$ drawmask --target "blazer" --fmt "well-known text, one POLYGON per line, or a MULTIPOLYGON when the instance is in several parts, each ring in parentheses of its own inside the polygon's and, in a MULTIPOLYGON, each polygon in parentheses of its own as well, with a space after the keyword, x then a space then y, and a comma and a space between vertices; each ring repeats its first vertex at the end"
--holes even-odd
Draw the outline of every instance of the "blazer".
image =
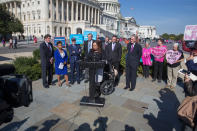
POLYGON ((106 47, 109 43, 108 41, 106 46, 106 44, 105 40, 103 43, 102 41, 102 50, 105 50, 106 47))
POLYGON ((67 53, 64 49, 63 51, 65 55, 64 58, 62 58, 58 49, 54 52, 55 64, 55 68, 58 68, 60 63, 62 63, 66 62, 67 63, 68 58, 67 53))
POLYGON ((105 50, 105 54, 106 58, 109 62, 115 63, 119 63, 121 61, 122 51, 122 47, 120 43, 116 43, 115 48, 114 46, 114 51, 112 51, 112 43, 110 43, 106 46, 105 50))
POLYGON ((40 44, 40 52, 41 62, 41 66, 49 66, 50 64, 50 59, 54 57, 54 51, 52 43, 47 43, 51 46, 51 50, 48 48, 45 42, 44 42, 40 44))
POLYGON ((69 53, 69 57, 70 63, 72 63, 78 60, 79 60, 81 52, 81 48, 80 45, 76 45, 78 44, 74 45, 77 47, 75 49, 74 47, 72 44, 68 46, 69 53), (74 50, 75 53, 73 53, 74 50))
POLYGON ((142 48, 140 44, 136 43, 135 44, 132 52, 130 51, 131 49, 131 45, 133 44, 129 43, 127 46, 127 50, 128 50, 126 62, 128 66, 138 66, 139 65, 142 54, 142 48))
MULTIPOLYGON (((84 44, 84 50, 85 56, 86 58, 89 52, 88 51, 88 41, 85 41, 84 44)), ((92 44, 96 41, 95 40, 91 40, 93 41, 92 44)))

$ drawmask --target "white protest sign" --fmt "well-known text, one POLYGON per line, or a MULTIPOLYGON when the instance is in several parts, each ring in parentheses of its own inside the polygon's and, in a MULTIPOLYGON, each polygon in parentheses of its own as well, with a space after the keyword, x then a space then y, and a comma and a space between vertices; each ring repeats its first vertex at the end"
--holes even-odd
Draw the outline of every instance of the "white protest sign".
POLYGON ((185 28, 184 36, 184 40, 187 41, 197 41, 197 25, 187 25, 185 28))
POLYGON ((180 58, 182 54, 178 51, 168 50, 166 54, 166 58, 168 63, 170 64, 174 64, 178 59, 179 61, 179 57, 180 58))

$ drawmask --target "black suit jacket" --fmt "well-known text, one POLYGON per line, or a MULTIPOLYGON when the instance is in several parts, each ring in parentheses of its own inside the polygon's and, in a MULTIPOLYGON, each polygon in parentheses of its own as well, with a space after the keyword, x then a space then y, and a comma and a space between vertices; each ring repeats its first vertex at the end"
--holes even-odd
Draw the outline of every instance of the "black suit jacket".
POLYGON ((40 50, 41 64, 43 66, 49 66, 50 64, 50 59, 54 56, 54 52, 52 43, 48 43, 51 47, 52 50, 50 50, 47 46, 45 42, 44 42, 40 44, 40 50))
MULTIPOLYGON (((89 52, 88 51, 88 41, 86 41, 84 42, 84 46, 83 50, 84 49, 85 56, 86 58, 89 52)), ((95 40, 91 40, 93 41, 92 43, 92 45, 94 41, 95 43, 95 40)))
POLYGON ((106 46, 105 50, 105 54, 106 58, 109 62, 116 63, 120 62, 122 54, 122 47, 120 43, 116 43, 115 48, 114 46, 114 51, 112 51, 112 43, 110 43, 106 46))
POLYGON ((128 52, 126 61, 127 65, 132 66, 138 66, 140 62, 140 59, 142 55, 142 48, 140 44, 136 43, 135 44, 132 52, 130 51, 131 49, 131 45, 133 44, 129 43, 127 46, 127 48, 128 52))

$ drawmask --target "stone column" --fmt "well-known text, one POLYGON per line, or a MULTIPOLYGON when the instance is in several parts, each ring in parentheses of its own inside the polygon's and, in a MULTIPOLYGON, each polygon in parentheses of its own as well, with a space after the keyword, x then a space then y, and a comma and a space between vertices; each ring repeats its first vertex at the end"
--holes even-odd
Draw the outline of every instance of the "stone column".
POLYGON ((12 2, 10 2, 10 11, 12 15, 13 13, 13 11, 12 2))
POLYGON ((71 10, 71 21, 75 20, 74 19, 74 1, 72 1, 71 10))
POLYGON ((16 18, 18 16, 17 13, 17 4, 18 3, 14 2, 15 14, 16 18))
POLYGON ((65 27, 62 27, 62 36, 65 36, 65 27))
POLYGON ((5 3, 6 8, 8 11, 8 5, 9 4, 5 3))
POLYGON ((94 17, 93 10, 93 6, 91 9, 91 23, 94 24, 93 21, 94 20, 93 17, 94 19, 93 15, 94 17))
POLYGON ((87 18, 87 13, 86 8, 87 8, 85 3, 84 8, 85 8, 84 13, 84 19, 86 22, 87 18))
POLYGON ((65 12, 67 13, 66 17, 66 21, 69 21, 69 1, 65 2, 67 3, 66 6, 67 11, 65 12))
POLYGON ((58 0, 56 0, 56 20, 59 21, 59 4, 58 0))
POLYGON ((94 23, 96 26, 97 20, 97 9, 95 7, 94 12, 94 23))
POLYGON ((50 5, 51 3, 50 8, 51 8, 50 13, 51 16, 50 17, 53 22, 54 18, 54 11, 53 4, 53 0, 50 0, 50 5))
POLYGON ((97 22, 98 26, 100 23, 100 10, 98 8, 98 10, 97 22))
POLYGON ((88 4, 88 20, 90 23, 90 6, 88 4))
POLYGON ((65 9, 64 4, 64 0, 62 0, 62 22, 66 21, 65 20, 65 18, 64 9, 65 9))
POLYGON ((49 3, 48 0, 43 0, 39 2, 42 2, 42 8, 44 9, 41 13, 41 17, 45 20, 47 20, 49 15, 49 5, 48 7, 49 3))
POLYGON ((80 7, 80 21, 84 20, 83 19, 82 16, 84 15, 82 14, 83 8, 83 4, 81 2, 80 7))
POLYGON ((78 5, 79 5, 77 0, 76 5, 76 21, 78 21, 78 5))

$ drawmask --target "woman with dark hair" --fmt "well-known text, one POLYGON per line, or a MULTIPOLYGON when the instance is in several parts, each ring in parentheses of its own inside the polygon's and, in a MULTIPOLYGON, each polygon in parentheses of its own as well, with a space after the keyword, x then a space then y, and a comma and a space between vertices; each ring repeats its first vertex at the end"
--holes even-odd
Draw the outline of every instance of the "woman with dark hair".
POLYGON ((61 87, 62 85, 60 78, 61 75, 65 75, 64 76, 66 83, 67 86, 70 87, 68 80, 67 69, 67 64, 68 58, 67 53, 64 49, 63 51, 62 44, 62 42, 60 41, 58 42, 57 43, 57 48, 59 48, 55 51, 54 55, 55 59, 55 72, 57 76, 58 82, 58 86, 61 87))
POLYGON ((158 78, 158 82, 161 83, 163 70, 163 66, 164 60, 167 50, 167 46, 165 45, 163 45, 163 41, 164 43, 163 39, 159 39, 158 41, 158 45, 155 47, 151 49, 151 53, 154 57, 154 73, 152 82, 156 81, 157 77, 158 78))
POLYGON ((102 60, 104 57, 104 52, 102 52, 101 43, 100 41, 96 41, 94 42, 93 43, 92 48, 89 53, 88 52, 87 59, 88 61, 92 61, 93 59, 93 58, 97 60, 102 60), (92 57, 95 56, 96 56, 96 58, 92 57))
MULTIPOLYGON (((86 61, 91 62, 97 62, 101 60, 104 60, 105 58, 105 54, 102 50, 102 46, 100 41, 95 41, 94 43, 93 41, 92 48, 88 54, 86 60, 86 61)), ((101 68, 102 69, 97 69, 96 74, 96 82, 101 82, 102 80, 103 79, 99 76, 103 76, 103 69, 101 68)))

